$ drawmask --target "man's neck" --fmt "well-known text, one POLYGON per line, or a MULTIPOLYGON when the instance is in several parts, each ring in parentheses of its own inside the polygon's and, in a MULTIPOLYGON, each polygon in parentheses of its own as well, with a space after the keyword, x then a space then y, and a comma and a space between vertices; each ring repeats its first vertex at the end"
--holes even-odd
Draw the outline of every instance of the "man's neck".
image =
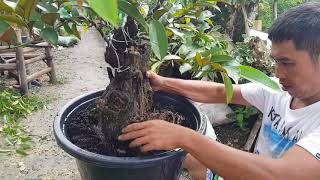
POLYGON ((294 109, 298 109, 311 105, 320 101, 320 94, 307 98, 303 99, 301 99, 293 97, 290 105, 290 108, 294 110, 294 109))

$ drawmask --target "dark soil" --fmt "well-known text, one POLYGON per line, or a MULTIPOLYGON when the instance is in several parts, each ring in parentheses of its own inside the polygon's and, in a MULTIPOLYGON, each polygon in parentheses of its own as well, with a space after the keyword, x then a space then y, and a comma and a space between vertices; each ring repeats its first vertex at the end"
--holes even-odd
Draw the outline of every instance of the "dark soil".
MULTIPOLYGON (((133 149, 128 147, 129 142, 120 142, 116 139, 110 140, 112 141, 107 141, 99 123, 99 120, 95 116, 97 109, 93 103, 92 105, 85 109, 77 113, 67 121, 65 129, 68 137, 72 143, 81 148, 95 153, 105 155, 122 157, 120 156, 131 157, 142 156, 154 154, 160 152, 155 152, 143 153, 137 148, 133 149)), ((166 120, 171 123, 180 124, 185 119, 180 115, 175 112, 169 108, 167 109, 157 110, 153 108, 153 111, 146 114, 140 119, 133 120, 132 123, 138 121, 142 121, 152 119, 162 119, 166 120)))
POLYGON ((249 129, 243 130, 235 123, 232 123, 228 124, 222 125, 214 128, 217 136, 217 141, 218 141, 224 144, 238 149, 242 149, 244 146, 247 140, 250 133, 250 131, 249 129))
POLYGON ((234 148, 238 149, 243 150, 244 146, 246 143, 252 128, 255 122, 259 117, 257 116, 253 116, 248 120, 248 124, 246 128, 244 129, 242 129, 238 126, 236 122, 231 123, 218 126, 214 127, 216 135, 217 135, 217 141, 234 148))

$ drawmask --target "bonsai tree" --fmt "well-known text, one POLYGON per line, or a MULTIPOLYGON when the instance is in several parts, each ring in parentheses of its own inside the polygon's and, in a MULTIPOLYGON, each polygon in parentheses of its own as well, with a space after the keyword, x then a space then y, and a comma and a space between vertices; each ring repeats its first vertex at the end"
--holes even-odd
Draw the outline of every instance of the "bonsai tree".
MULTIPOLYGON (((0 17, 9 29, 16 25, 26 27, 33 33, 35 25, 31 17, 31 13, 41 12, 41 18, 45 23, 40 31, 39 35, 52 44, 56 44, 57 40, 57 31, 63 26, 65 31, 79 36, 76 26, 79 22, 83 24, 90 22, 95 26, 95 13, 99 15, 106 23, 112 27, 110 36, 107 39, 106 60, 112 67, 109 75, 111 80, 110 84, 106 89, 103 95, 89 111, 89 114, 83 116, 89 117, 88 123, 95 123, 98 125, 93 128, 94 133, 98 135, 102 141, 102 148, 107 150, 109 154, 118 155, 127 155, 128 148, 126 143, 120 143, 116 140, 122 128, 133 122, 142 121, 149 119, 159 118, 168 120, 172 122, 178 122, 181 117, 170 111, 156 112, 153 107, 152 96, 152 91, 146 75, 150 55, 161 62, 167 58, 168 48, 167 24, 162 23, 157 15, 167 18, 164 14, 171 9, 163 5, 172 6, 176 1, 181 4, 182 0, 158 1, 151 5, 151 10, 143 16, 141 13, 143 2, 135 0, 108 0, 107 5, 105 0, 71 1, 59 0, 55 1, 19 0, 14 9, 7 4, 8 2, 1 1, 0 8, 6 13, 0 17), (43 7, 45 3, 59 8, 57 12, 47 13, 42 10, 36 10, 36 7, 43 7), (87 18, 80 16, 77 9, 86 9, 89 13, 82 13, 92 15, 87 18), (72 28, 68 25, 72 23, 72 28), (78 18, 73 18, 79 15, 78 18)), ((198 63, 200 72, 208 71, 212 71, 221 73, 227 90, 227 102, 230 102, 232 97, 232 84, 227 71, 223 65, 234 68, 238 71, 239 75, 252 81, 259 82, 274 89, 278 89, 277 84, 269 79, 266 75, 253 68, 236 64, 230 62, 231 58, 226 54, 216 54, 211 47, 196 48, 189 57, 193 61, 198 63)), ((202 8, 209 6, 216 6, 216 1, 208 0, 183 0, 185 7, 177 9, 179 13, 178 18, 186 18, 189 12, 201 12, 202 8)), ((205 31, 203 31, 200 38, 206 39, 205 31)), ((182 52, 180 59, 186 59, 182 52)), ((50 9, 53 11, 51 6, 41 9, 50 9)), ((190 22, 190 18, 184 20, 190 22)), ((177 54, 173 57, 177 58, 177 54)), ((137 155, 136 151, 133 155, 137 155)))

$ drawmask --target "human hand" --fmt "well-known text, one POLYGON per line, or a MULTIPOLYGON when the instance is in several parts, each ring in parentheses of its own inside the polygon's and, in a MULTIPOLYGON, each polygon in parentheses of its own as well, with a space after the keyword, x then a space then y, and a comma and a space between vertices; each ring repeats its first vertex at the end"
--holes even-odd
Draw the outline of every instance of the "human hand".
POLYGON ((148 71, 147 74, 146 73, 148 79, 149 79, 151 86, 154 91, 158 91, 162 89, 160 88, 163 87, 164 81, 164 77, 160 76, 153 72, 152 71, 148 71))
POLYGON ((128 126, 122 130, 122 135, 118 137, 120 141, 134 140, 130 143, 129 147, 141 147, 141 151, 144 152, 155 150, 170 150, 182 147, 184 139, 188 137, 188 135, 192 130, 179 125, 178 125, 161 120, 152 120, 139 123, 135 123, 128 126))

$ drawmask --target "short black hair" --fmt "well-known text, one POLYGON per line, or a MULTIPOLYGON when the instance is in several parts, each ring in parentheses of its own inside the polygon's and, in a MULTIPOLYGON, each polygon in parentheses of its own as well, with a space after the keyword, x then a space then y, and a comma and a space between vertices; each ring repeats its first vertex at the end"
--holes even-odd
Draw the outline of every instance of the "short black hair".
POLYGON ((292 40, 295 46, 299 50, 304 50, 308 51, 312 59, 316 61, 320 59, 320 2, 310 2, 301 5, 295 8, 291 9, 278 18, 273 24, 269 32, 269 39, 274 43, 280 43, 288 40, 292 40))

